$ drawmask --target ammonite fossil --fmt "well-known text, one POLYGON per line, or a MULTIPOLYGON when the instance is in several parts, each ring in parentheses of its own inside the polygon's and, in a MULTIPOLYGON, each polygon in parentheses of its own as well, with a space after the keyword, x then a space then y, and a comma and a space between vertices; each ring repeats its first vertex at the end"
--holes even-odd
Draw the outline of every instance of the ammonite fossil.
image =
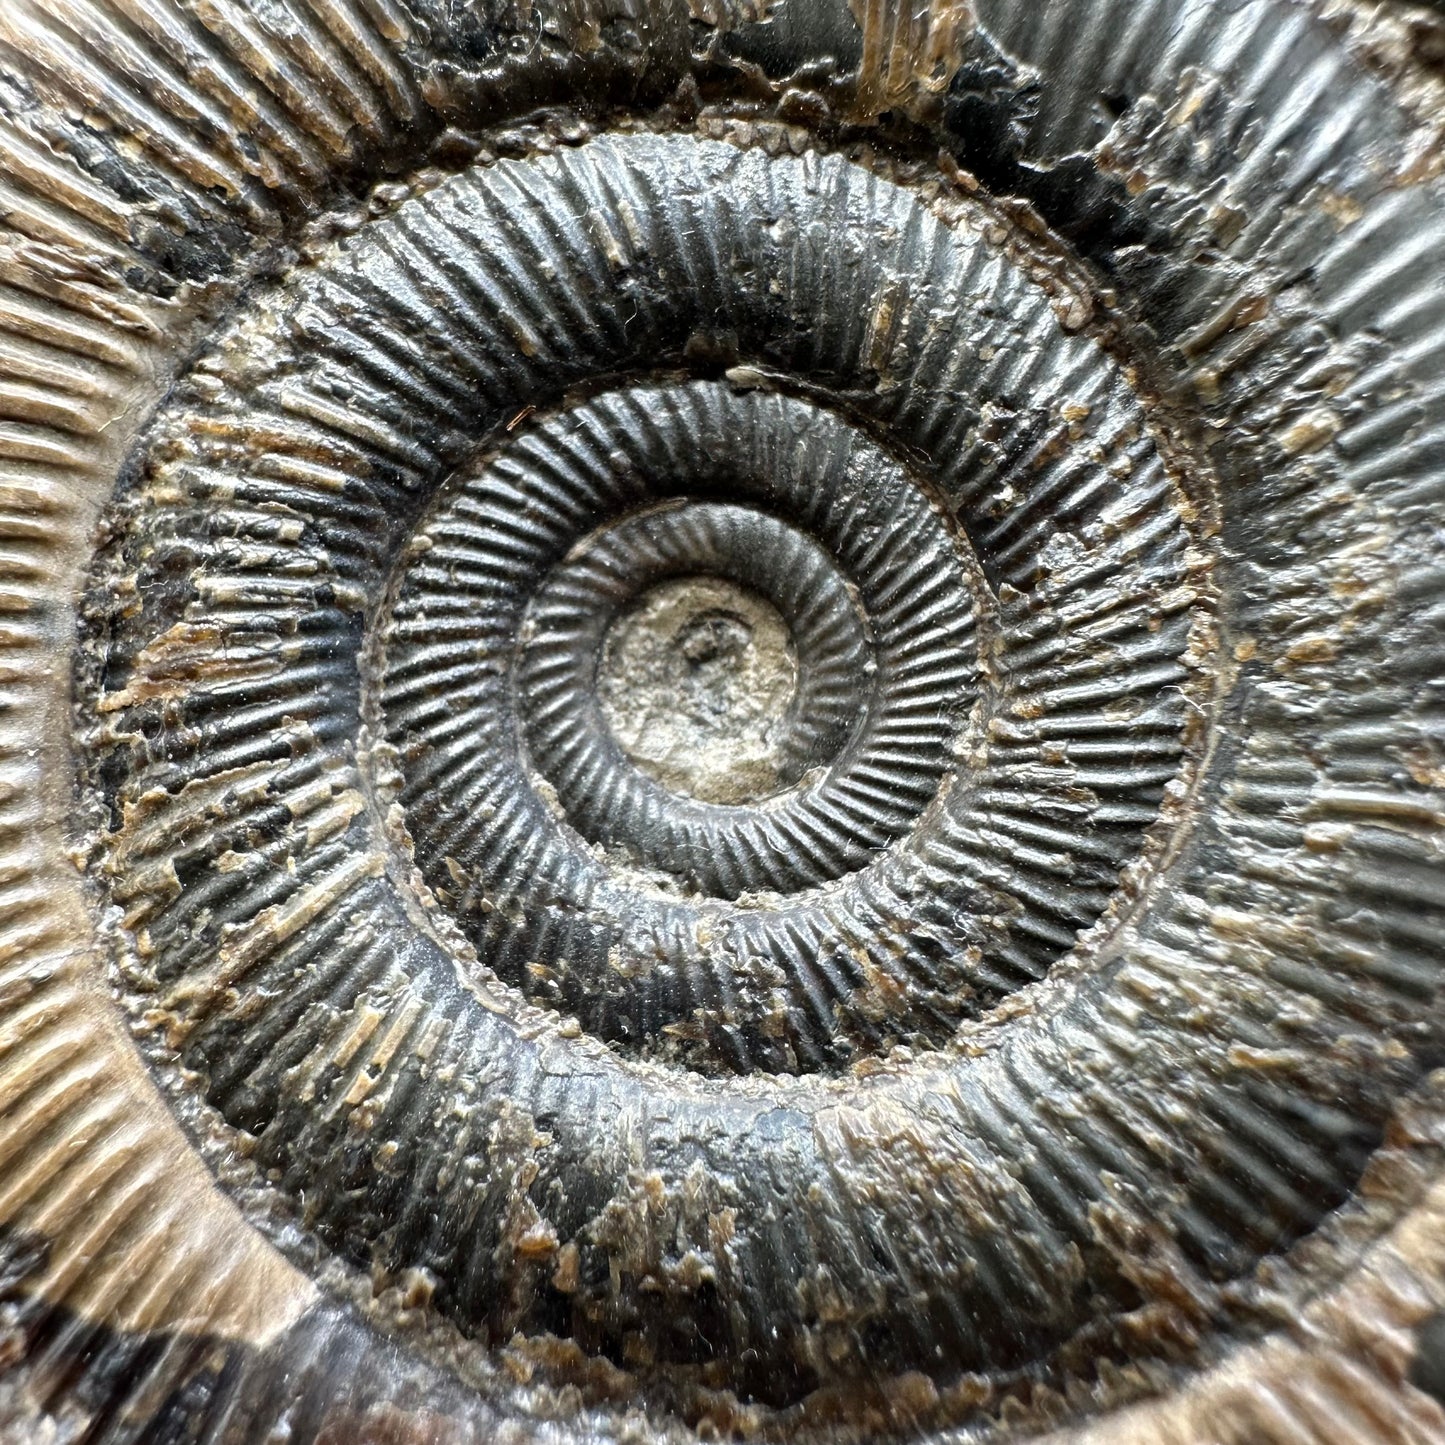
POLYGON ((1380 1442, 1445 1440, 1445 634, 1445 21, 1388 0, 4 0, 0 7, 0 650, 0 1439, 19 1442, 972 1441, 1380 1442))

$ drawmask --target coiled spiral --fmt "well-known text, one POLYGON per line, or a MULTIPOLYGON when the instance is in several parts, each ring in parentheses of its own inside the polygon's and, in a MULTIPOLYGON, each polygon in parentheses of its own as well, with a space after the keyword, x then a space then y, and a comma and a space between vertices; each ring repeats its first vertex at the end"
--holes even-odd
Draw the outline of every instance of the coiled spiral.
MULTIPOLYGON (((0 1098, 33 1162, 2 1202, 25 1295, 26 1420, 55 1417, 69 1390, 102 1440, 172 1422, 199 1438, 263 1440, 284 1412, 298 1438, 602 1438, 951 1439, 1067 1427, 1185 1438, 1230 1399, 1243 1441, 1355 1392, 1384 1421, 1433 1419, 1428 1365, 1378 1351, 1334 1393, 1337 1316, 1420 1333, 1445 1301, 1445 1253, 1423 1239, 1440 1181, 1438 471, 1445 290, 1433 284, 1442 189, 1428 144, 1430 86, 1391 24, 1337 3, 860 4, 475 6, 297 0, 281 7, 69 2, 53 20, 24 0, 0 39, 38 90, 50 161, 21 146, 7 164, 78 257, 115 216, 125 239, 72 262, 14 312, 46 346, 79 355, 16 393, 41 427, 47 386, 97 400, 94 453, 67 459, 30 437, 30 465, 93 478, 80 523, 35 525, 60 562, 32 585, 64 641, 64 740, 33 743, 51 797, 49 918, 78 918, 61 968, 20 933, 0 1012, 77 1033, 75 1081, 44 1044, 1 1045, 0 1098), (96 1160, 76 1174, 47 1169, 46 1139, 82 1139, 96 1160), (134 1287, 94 1244, 175 1263, 134 1287), (1309 1311, 1316 1338, 1295 1370, 1280 1324, 1309 1311), (79 1388, 65 1362, 90 1328, 105 1342, 79 1388), (216 1301, 203 1329, 175 1314, 202 1279, 216 1301)), ((36 739, 56 710, 15 714, 36 739)))

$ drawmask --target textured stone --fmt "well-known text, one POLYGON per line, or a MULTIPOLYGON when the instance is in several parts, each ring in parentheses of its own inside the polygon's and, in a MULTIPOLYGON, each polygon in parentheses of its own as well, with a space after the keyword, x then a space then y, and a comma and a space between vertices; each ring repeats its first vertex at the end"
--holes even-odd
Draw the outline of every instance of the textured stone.
POLYGON ((856 0, 462 4, 425 0, 9 0, 0 13, 0 797, 0 1439, 109 1441, 894 1440, 1386 1441, 1445 1437, 1438 1338, 1445 1308, 1440 999, 1445 417, 1441 24, 1424 9, 1286 0, 856 0))

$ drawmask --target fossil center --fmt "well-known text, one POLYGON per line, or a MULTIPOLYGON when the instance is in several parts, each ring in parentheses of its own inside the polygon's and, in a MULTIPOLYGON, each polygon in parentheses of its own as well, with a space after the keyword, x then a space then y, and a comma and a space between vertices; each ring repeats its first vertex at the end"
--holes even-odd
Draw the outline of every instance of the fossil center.
POLYGON ((636 766, 668 788, 710 802, 736 805, 765 797, 786 784, 785 735, 797 689, 797 663, 787 627, 775 607, 751 591, 720 577, 694 577, 666 582, 648 590, 611 627, 600 664, 598 695, 603 715, 626 755, 636 766))

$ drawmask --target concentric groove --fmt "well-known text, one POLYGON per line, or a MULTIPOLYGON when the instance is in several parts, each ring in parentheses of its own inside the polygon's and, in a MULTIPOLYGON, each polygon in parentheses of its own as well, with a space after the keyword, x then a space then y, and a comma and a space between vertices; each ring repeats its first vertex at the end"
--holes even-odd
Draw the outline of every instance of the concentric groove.
MULTIPOLYGON (((513 1208, 484 1180, 533 1175, 543 1259, 573 1244, 582 1272, 569 1329, 605 1352, 621 1318, 662 1319, 642 1296, 594 1294, 612 1217, 632 1190, 618 1142, 603 1147, 584 1117, 647 1121, 647 1152, 666 1178, 675 1149, 646 1083, 598 1056, 595 1092, 560 1089, 539 1053, 581 1046, 526 1038, 465 998, 497 976, 562 1006, 614 1046, 722 1071, 826 1069, 900 1037, 939 1044, 967 1015, 1044 970, 1105 907, 1183 759, 1188 640, 1199 616, 1188 529, 1174 506, 1175 487, 1127 391, 1097 347, 1059 331, 1046 302, 897 189, 839 162, 797 163, 682 139, 631 137, 453 182, 396 213, 370 242, 344 248, 296 300, 296 362, 235 335, 243 387, 182 397, 156 433, 219 438, 158 471, 180 504, 147 521, 147 568, 207 549, 181 612, 166 609, 112 634, 102 713, 113 736, 147 737, 146 711, 166 699, 160 750, 132 751, 114 804, 128 820, 144 795, 153 847, 170 847, 167 798, 206 756, 226 760, 221 792, 238 830, 200 832, 186 885, 138 897, 128 923, 151 937, 154 986, 222 1112, 261 1131, 285 1190, 303 1188, 348 1110, 366 1106, 397 1135, 396 1174, 424 1197, 469 1188, 448 1163, 471 1129, 442 1149, 422 1147, 419 1080, 439 1069, 480 1086, 494 1115, 480 1193, 419 1221, 394 1188, 371 1248, 431 1261, 454 1319, 492 1339, 516 1328, 546 1297, 512 1287, 540 1267, 503 1243, 513 1208), (506 794, 495 747, 522 748, 522 723, 493 728, 467 712, 504 684, 529 601, 580 539, 672 497, 682 509, 745 503, 806 532, 854 588, 886 696, 835 824, 793 828, 785 846, 831 882, 765 905, 649 894, 573 843, 530 791, 506 794), (391 555, 402 569, 380 715, 391 735, 406 826, 431 888, 469 931, 481 970, 461 984, 382 875, 346 739, 364 705, 354 671, 366 579, 391 555), (908 336, 925 315, 955 317, 948 355, 966 355, 978 284, 1045 332, 1088 402, 1045 400, 1039 371, 1014 368, 1034 396, 997 430, 956 391, 948 422, 877 365, 935 351, 908 336), (504 429, 524 395, 659 359, 683 366, 699 347, 737 348, 722 359, 828 379, 859 418, 771 391, 669 379, 605 393, 507 436, 428 513, 427 495, 479 437, 478 399, 504 429), (849 284, 883 288, 861 307, 827 269, 835 237, 735 220, 726 195, 762 186, 784 219, 830 189, 873 246, 846 245, 849 284), (508 279, 519 194, 541 215, 568 206, 583 225, 526 232, 527 267, 556 277, 567 326, 508 279), (846 868, 870 817, 928 758, 906 838, 846 868), (790 343, 781 302, 746 278, 802 275, 834 300, 790 343), (412 373, 401 341, 428 293, 449 299, 429 365, 412 373), (275 998, 277 1013, 238 1058, 230 997, 275 998), (925 271, 934 290, 885 322, 891 262, 925 271), (973 712, 972 611, 990 612, 987 703, 973 712), (913 482, 865 435, 882 430, 933 461, 913 482), (387 408, 424 406, 446 424, 423 438, 387 408), (607 259, 605 305, 563 279, 598 273, 593 246, 607 259), (276 569, 274 501, 286 497, 290 565, 276 569), (246 459, 289 449, 308 463, 252 473, 246 459), (417 1051, 433 1061, 404 1089, 392 1070, 417 1051), (422 526, 411 546, 372 519, 400 517, 422 526), (198 680, 197 653, 214 634, 229 643, 198 680), (674 318, 679 266, 699 292, 674 318), (246 739, 286 717, 284 746, 246 739), (572 355, 577 334, 626 350, 572 355), (861 313, 876 323, 827 333, 833 319, 861 313), (715 238, 702 258, 680 242, 691 231, 715 238)), ((876 1300, 893 1337, 866 1336, 879 1369, 905 1369, 941 1330, 955 1360, 987 1358, 969 1341, 970 1290, 1008 1304, 1017 1342, 1051 1339, 1082 1297, 1045 1286, 1046 1258, 977 1240, 972 1274, 915 1241, 946 1227, 949 1211, 893 1216, 860 1183, 878 1168, 907 1173, 924 1154, 864 1156, 885 1102, 833 1105, 825 1097, 785 1107, 863 1112, 794 1139, 739 1096, 726 1138, 753 1162, 708 1208, 748 1187, 791 1197, 817 1167, 856 1236, 879 1242, 874 1264, 814 1215, 770 1241, 763 1224, 713 1269, 735 1312, 728 1358, 740 1361, 765 1320, 791 1319, 786 1354, 816 1378, 822 1287, 876 1300), (937 1300, 909 1317, 904 1298, 937 1300)), ((979 1121, 992 1089, 960 1075, 923 1115, 993 1196, 1000 1228, 1035 1206, 986 1153, 1003 1142, 979 1121)), ((709 863, 742 885, 771 849, 760 842, 709 863)), ((787 1393, 771 1366, 739 1367, 741 1389, 787 1393)), ((1100 1167, 1147 1182, 1150 1168, 1100 1145, 1100 1167)), ((1031 1081, 1017 1106, 1026 1118, 1044 1096, 1031 1081)), ((1035 1346, 990 1344, 1001 1365, 1035 1346)))
MULTIPOLYGON (((507 677, 470 661, 508 648, 519 626, 530 630, 518 681, 528 719, 554 704, 544 724, 530 728, 533 764, 558 791, 568 820, 599 841, 632 845, 642 862, 726 897, 763 889, 787 892, 840 877, 910 827, 936 791, 948 763, 946 744, 969 710, 972 630, 967 577, 945 529, 904 477, 859 435, 784 398, 735 397, 724 387, 622 393, 507 452, 467 495, 428 527, 425 559, 411 573, 396 614, 385 708, 396 745, 422 761, 421 783, 403 792, 409 813, 422 807, 442 771, 461 799, 455 824, 426 847, 470 870, 483 834, 501 826, 493 816, 480 829, 476 801, 485 797, 500 809, 507 789, 472 743, 506 726, 507 677), (575 539, 617 507, 642 506, 672 491, 741 496, 780 507, 817 531, 843 571, 826 605, 851 620, 850 584, 875 642, 869 654, 859 634, 834 662, 828 697, 808 682, 814 646, 806 633, 795 633, 805 667, 798 708, 810 731, 835 734, 833 750, 814 756, 806 736, 798 763, 827 763, 830 776, 765 811, 713 808, 669 798, 620 758, 596 709, 556 707, 570 680, 587 699, 585 669, 613 615, 587 595, 599 586, 628 593, 663 576, 715 571, 727 542, 714 531, 724 518, 743 520, 713 504, 682 507, 676 525, 700 529, 690 538, 658 533, 672 513, 624 522, 543 583, 575 539), (865 490, 884 528, 877 544, 850 535, 845 498, 865 490), (585 816, 599 778, 620 767, 626 780, 609 803, 613 822, 585 816), (568 609, 586 630, 573 638, 548 621, 550 608, 568 609), (534 522, 521 537, 513 531, 518 495, 534 522), (642 448, 627 439, 644 413, 651 423, 642 448), (658 813, 654 832, 616 821, 658 813), (862 729, 843 760, 834 760, 854 724, 862 729), (901 565, 904 556, 932 562, 910 576, 901 565), (515 613, 535 590, 536 599, 523 624, 515 613)), ((769 554, 767 522, 734 543, 730 576, 772 593, 789 618, 830 595, 793 561, 809 543, 795 532, 781 555, 769 554), (750 558, 736 553, 755 538, 750 558)), ((525 884, 487 884, 505 893, 525 884)))
MULTIPOLYGON (((519 680, 523 711, 529 722, 530 748, 543 774, 560 790, 564 809, 589 805, 590 789, 578 786, 578 769, 589 768, 589 750, 610 749, 613 768, 627 767, 622 747, 611 737, 596 694, 610 627, 629 604, 652 586, 701 574, 730 580, 773 603, 795 639, 800 674, 777 747, 779 758, 775 788, 794 783, 809 766, 835 757, 856 722, 856 689, 868 661, 866 634, 845 584, 815 543, 759 512, 720 503, 682 504, 624 521, 594 540, 548 579, 522 626, 529 638, 519 680), (570 753, 560 771, 549 767, 548 759, 570 753)), ((623 785, 629 797, 612 796, 599 832, 605 840, 641 831, 618 821, 618 810, 656 813, 661 787, 637 776, 623 785)), ((664 859, 686 858, 694 850, 664 844, 659 850, 664 859)), ((745 885, 726 885, 733 896, 745 885)))
MULTIPOLYGON (((551 1328, 626 1366, 652 1408, 713 1419, 654 1359, 685 1357, 668 1320, 700 1318, 725 1359, 776 1361, 724 1377, 764 1400, 946 1352, 937 1398, 907 1392, 851 1413, 899 1433, 1009 1411, 1082 1413, 1152 1384, 1099 1383, 1099 1358, 1164 1387, 1150 1352, 1202 1371, 1146 1415, 1100 1422, 1100 1440, 1214 1429, 1248 1442, 1431 1432, 1440 1412, 1401 1378, 1401 1350, 1442 1296, 1416 1237, 1374 1251, 1356 1286, 1321 1299, 1295 1337, 1240 1351, 1229 1373, 1208 1372, 1206 1341, 1239 1317, 1233 1277, 1317 1225, 1385 1130, 1389 1169, 1426 1155, 1397 1103, 1438 1052, 1438 570, 1441 288, 1433 283, 1440 186, 1419 156, 1395 76, 1381 76, 1331 4, 1022 5, 982 0, 916 17, 777 11, 761 26, 731 5, 693 29, 710 98, 745 84, 807 116, 820 53, 863 117, 888 97, 994 190, 1017 191, 1143 321, 1172 414, 1197 421, 1220 479, 1228 693, 1208 771, 1187 803, 1197 831, 1093 970, 1049 979, 994 1064, 943 1056, 935 1077, 895 1062, 874 1085, 875 1112, 826 1137, 827 1173, 797 1116, 762 1113, 689 1084, 675 1095, 566 1041, 518 1048, 501 1024, 481 1026, 384 878, 370 878, 246 961, 238 986, 154 1012, 219 1114, 254 1132, 259 1165, 314 1203, 316 1173, 295 1150, 311 1101, 332 1111, 307 1139, 427 1140, 349 1156, 346 1196, 320 1200, 309 1222, 353 1261, 434 1265, 442 1310, 491 1341, 551 1328), (488 1243, 501 1201, 464 1168, 484 1137, 489 1168, 540 1181, 527 1195, 557 1237, 556 1255, 502 1247, 519 1289, 498 1291, 488 1243), (936 1172, 889 1143, 915 1117, 979 1191, 909 1230, 897 1189, 930 1199, 936 1172), (838 1225, 769 1211, 805 1178, 838 1195, 838 1225), (466 1125, 443 1122, 437 1101, 458 1077, 479 1081, 466 1125), (559 1299, 546 1280, 576 1239, 584 1287, 559 1299), (1058 1367, 1037 1362, 1086 1315, 1089 1346, 1058 1367), (971 1358, 990 1371, 977 1407, 947 1386, 971 1358), (639 1235, 599 1224, 605 1200, 650 1222, 639 1235), (621 1260, 647 1282, 598 1291, 604 1260, 621 1260), (628 1146, 601 1158, 596 1119, 623 1120, 628 1146), (942 1286, 951 1247, 970 1249, 977 1273, 942 1286), (1102 1300, 1134 1312, 1131 1330, 1090 1312, 1102 1300), (745 1304, 715 1330, 712 1290, 745 1304)), ((238 293, 256 241, 285 236, 318 200, 403 163, 445 123, 528 111, 566 76, 576 94, 637 95, 580 77, 681 74, 690 42, 669 14, 575 9, 478 23, 432 6, 297 1, 275 9, 120 1, 7 10, 0 358, 7 624, 5 845, 15 879, 0 1006, 48 995, 0 1076, 15 1151, 77 1122, 94 1089, 119 1094, 129 1046, 85 1032, 106 1006, 50 886, 69 888, 46 821, 70 810, 39 779, 68 776, 47 663, 70 643, 68 590, 133 429, 195 343, 200 275, 238 293), (85 1084, 42 1106, 29 1045, 63 1039, 85 1084)), ((140 1013, 215 951, 212 918, 285 908, 375 838, 349 758, 363 612, 390 553, 371 519, 414 517, 438 472, 471 455, 479 411, 502 427, 528 404, 557 405, 546 356, 510 391, 471 390, 492 357, 544 339, 546 316, 480 337, 421 251, 316 310, 317 346, 334 357, 365 334, 375 347, 238 417, 214 403, 204 444, 137 481, 162 532, 153 579, 190 575, 192 524, 171 527, 178 477, 232 551, 206 564, 184 626, 138 661, 120 645, 96 777, 130 747, 151 771, 125 802, 150 830, 97 874, 139 939, 118 949, 140 1013), (407 356, 417 334, 464 344, 474 367, 419 377, 407 356), (407 445, 398 418, 438 409, 457 429, 443 445, 407 445), (412 283, 423 329, 379 328, 412 283)), ((939 868, 1008 884, 1022 911, 969 975, 992 997, 1041 974, 1106 902, 1177 771, 1187 704, 1169 691, 1196 666, 1202 565, 1148 533, 1176 497, 1125 397, 1096 393, 1089 345, 1043 359, 1017 340, 1018 279, 989 242, 973 248, 968 294, 1001 340, 989 360, 910 320, 906 287, 834 318, 763 368, 813 378, 835 343, 880 365, 839 407, 869 432, 969 464, 928 483, 959 515, 997 599, 998 671, 1026 704, 989 711, 967 836, 932 841, 939 868), (1121 593, 1054 536, 1100 515, 1094 444, 1121 491, 1134 579, 1121 593), (1134 683, 1112 684, 1111 645, 1122 638, 1134 683), (960 394, 1007 403, 974 416, 960 394)), ((88 1413, 98 1438, 181 1418, 193 1434, 264 1436, 282 1411, 299 1437, 391 1428, 366 1411, 434 1409, 469 1436, 496 1438, 492 1400, 437 1386, 351 1320, 315 1315, 287 1334, 289 1374, 232 1351, 232 1342, 108 1334, 128 1292, 160 1321, 189 1321, 197 1298, 251 1339, 262 1299, 297 1295, 178 1205, 86 1266, 54 1274, 24 1308, 39 1381, 19 1418, 88 1413), (177 1258, 133 1285, 149 1237, 177 1258), (64 1321, 67 1298, 110 1322, 64 1321)), ((577 193, 598 216, 598 248, 568 273, 608 288, 613 261, 697 216, 664 175, 618 175, 577 193)), ((109 1111, 92 1148, 157 1148, 136 1199, 179 1199, 174 1154, 109 1111)), ((580 287, 552 338, 591 333, 626 351, 628 307, 590 308, 580 287)), ((41 1169, 20 1175, 3 1214, 23 1227, 70 1177, 41 1169)), ((50 1245, 75 1260, 131 1199, 118 1173, 114 1199, 50 1245)), ((806 937, 788 945, 823 1015, 839 968, 806 937)), ((721 223, 672 276, 726 277, 732 234, 721 223)), ((524 306, 550 241, 532 218, 533 247, 500 296, 524 306)), ((909 217, 900 274, 937 276, 941 262, 909 217)), ((775 274, 797 295, 829 268, 795 247, 775 274)), ((734 213, 788 199, 771 174, 729 192, 734 213)), ((740 310, 727 292, 702 349, 723 362, 740 310)), ((1357 1206, 1371 1220, 1410 1201, 1375 1178, 1357 1206)), ((877 913, 915 915, 901 886, 877 913)), ((720 1030, 738 1072, 757 1060, 720 1030)), ((611 1432, 607 1409, 577 1429, 611 1432)))

